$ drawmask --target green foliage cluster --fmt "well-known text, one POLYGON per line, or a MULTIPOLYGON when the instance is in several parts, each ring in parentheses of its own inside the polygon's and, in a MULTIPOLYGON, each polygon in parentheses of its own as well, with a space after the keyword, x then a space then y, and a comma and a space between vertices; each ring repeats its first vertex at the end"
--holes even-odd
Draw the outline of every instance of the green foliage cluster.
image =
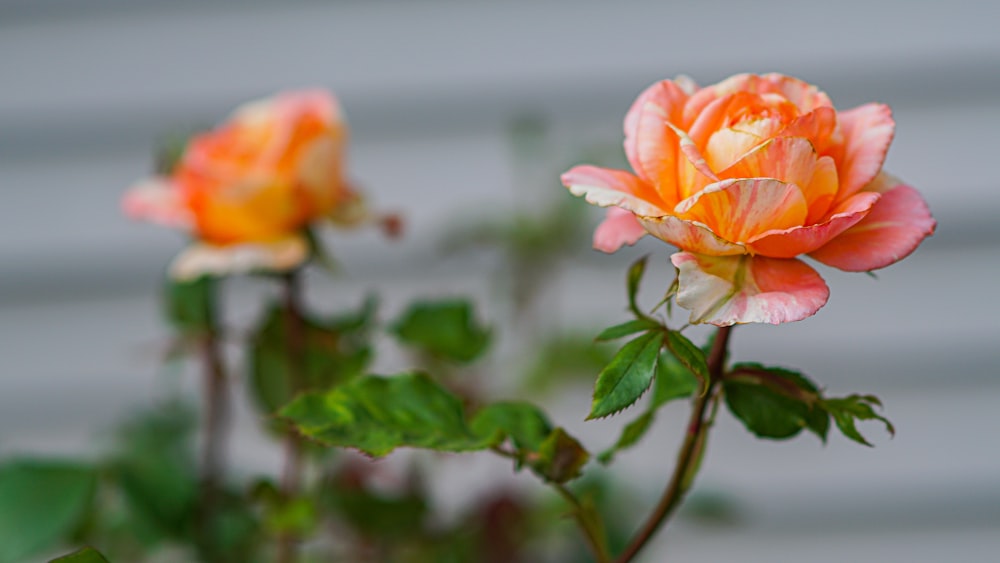
MULTIPOLYGON (((873 409, 882 405, 873 396, 828 397, 802 373, 755 363, 723 364, 716 374, 710 360, 713 340, 700 347, 659 318, 656 310, 671 299, 670 291, 653 311, 643 312, 637 298, 646 266, 645 257, 630 267, 627 277, 628 308, 634 318, 604 329, 589 345, 572 338, 555 339, 538 356, 524 381, 530 390, 559 364, 560 350, 587 351, 568 365, 597 374, 589 418, 610 417, 634 405, 651 388, 652 392, 642 411, 622 428, 617 440, 594 457, 582 443, 550 420, 541 407, 524 400, 489 401, 456 384, 453 370, 478 361, 488 350, 493 331, 478 320, 471 302, 452 298, 413 302, 389 323, 379 323, 377 302, 369 297, 356 310, 323 318, 276 303, 267 308, 248 339, 247 390, 275 435, 298 435, 308 439, 307 462, 322 468, 321 477, 290 497, 272 477, 260 476, 240 484, 229 480, 216 485, 208 517, 204 485, 191 446, 195 424, 191 411, 171 404, 131 421, 120 430, 116 449, 99 461, 14 460, 0 466, 0 537, 17 539, 0 543, 0 561, 17 561, 59 545, 94 545, 116 560, 137 560, 166 546, 181 546, 202 561, 269 561, 282 537, 321 537, 330 526, 348 531, 350 553, 322 552, 331 560, 348 560, 370 551, 380 561, 472 560, 495 542, 506 542, 501 551, 521 558, 530 539, 545 533, 537 518, 546 506, 502 491, 452 526, 437 524, 429 494, 415 465, 410 485, 390 493, 371 485, 365 461, 336 453, 349 448, 377 458, 403 447, 446 452, 490 451, 511 461, 557 489, 599 559, 624 541, 605 524, 609 505, 601 506, 584 481, 573 490, 566 486, 586 473, 592 458, 607 466, 622 452, 639 444, 662 407, 676 400, 705 398, 725 405, 756 437, 784 440, 806 430, 826 441, 831 422, 849 439, 871 445, 857 430, 857 421, 881 420, 892 433, 892 425, 873 409), (392 336, 418 360, 451 374, 444 378, 419 370, 388 376, 368 374, 376 331, 392 336), (600 342, 627 340, 614 354, 602 353, 600 342), (494 518, 503 518, 505 528, 494 528, 494 518)), ((167 287, 167 313, 181 341, 201 343, 220 333, 215 303, 218 281, 205 279, 167 287)), ((72 562, 106 561, 99 552, 85 548, 58 560, 72 562)), ((700 449, 683 482, 686 491, 700 461, 700 449)))

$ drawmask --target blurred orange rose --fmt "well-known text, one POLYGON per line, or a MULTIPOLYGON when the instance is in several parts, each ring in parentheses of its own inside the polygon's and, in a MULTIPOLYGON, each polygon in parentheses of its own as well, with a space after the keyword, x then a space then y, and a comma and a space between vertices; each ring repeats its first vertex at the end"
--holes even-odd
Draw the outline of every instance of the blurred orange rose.
POLYGON ((830 293, 823 279, 797 256, 807 254, 818 261, 848 271, 867 271, 887 266, 911 253, 936 225, 918 192, 881 170, 895 129, 889 106, 873 103, 838 113, 825 93, 797 79, 775 73, 762 76, 743 74, 702 89, 686 78, 659 82, 642 93, 625 116, 625 151, 634 173, 579 165, 562 175, 563 183, 576 195, 584 195, 589 203, 612 208, 595 233, 594 246, 609 253, 649 233, 681 249, 670 258, 678 271, 677 304, 691 311, 691 322, 724 325, 752 322, 780 323, 805 319, 825 304, 830 293))
POLYGON ((148 179, 131 188, 122 201, 127 215, 188 230, 196 242, 176 258, 171 267, 172 276, 189 279, 205 273, 222 274, 262 269, 282 271, 296 267, 308 258, 309 250, 303 231, 310 223, 326 218, 350 223, 364 214, 362 202, 345 181, 343 154, 348 131, 337 102, 329 93, 317 90, 284 93, 240 106, 220 127, 191 139, 170 176, 148 179))

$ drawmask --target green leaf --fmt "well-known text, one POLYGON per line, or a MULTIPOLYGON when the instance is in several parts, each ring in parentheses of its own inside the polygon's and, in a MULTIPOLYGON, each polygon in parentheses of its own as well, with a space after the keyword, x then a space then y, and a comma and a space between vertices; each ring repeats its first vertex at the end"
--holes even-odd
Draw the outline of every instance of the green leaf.
POLYGON ((699 382, 695 375, 672 354, 666 351, 661 354, 657 368, 652 397, 651 410, 656 409, 670 401, 680 398, 692 396, 699 388, 699 382))
POLYGON ((268 412, 274 412, 292 400, 299 391, 322 390, 346 381, 363 373, 372 357, 368 334, 374 315, 376 302, 369 297, 359 310, 329 319, 301 318, 302 356, 295 362, 290 355, 289 328, 290 319, 286 309, 280 306, 272 307, 251 340, 250 383, 255 399, 268 412), (292 380, 297 368, 299 381, 292 380))
POLYGON ((128 515, 128 535, 149 547, 168 539, 185 538, 197 501, 198 479, 190 447, 195 417, 191 411, 176 404, 169 404, 143 413, 129 420, 119 431, 119 445, 111 461, 109 477, 124 499, 128 515))
POLYGON ((192 281, 179 281, 168 279, 164 291, 166 315, 170 323, 181 333, 194 335, 207 333, 214 330, 215 299, 218 282, 216 278, 208 276, 204 276, 192 281))
POLYGON ((576 439, 569 435, 561 428, 556 428, 541 445, 536 456, 530 457, 532 469, 546 480, 558 483, 563 483, 579 476, 582 468, 589 459, 589 454, 576 439))
POLYGON ((662 406, 672 400, 693 395, 699 386, 698 381, 692 373, 667 351, 662 351, 656 367, 656 374, 653 386, 653 395, 647 411, 624 427, 616 443, 598 456, 598 460, 605 465, 610 464, 618 452, 631 447, 640 441, 655 420, 655 413, 662 406))
POLYGON ((591 411, 587 419, 599 418, 613 414, 631 405, 649 388, 654 376, 659 355, 664 339, 664 333, 660 331, 651 331, 627 343, 601 372, 596 381, 591 411))
POLYGON ((723 380, 726 403, 732 413, 745 425, 748 430, 759 437, 778 439, 789 438, 799 433, 802 429, 810 426, 812 406, 801 400, 788 395, 784 391, 780 391, 765 383, 748 377, 734 377, 723 380))
POLYGON ((93 498, 97 482, 97 471, 92 467, 70 462, 20 459, 8 462, 0 467, 0 557, 0 561, 18 561, 43 550, 50 549, 67 540, 70 533, 79 526, 93 498))
POLYGON ((628 294, 629 308, 637 318, 647 318, 645 314, 640 310, 637 304, 637 294, 642 277, 644 276, 649 257, 647 254, 632 264, 627 273, 627 290, 628 294))
POLYGON ((267 530, 277 536, 288 534, 298 537, 308 536, 318 525, 318 515, 313 499, 304 497, 298 497, 290 499, 281 499, 270 507, 266 515, 265 524, 267 530))
POLYGON ((98 551, 90 547, 85 547, 66 555, 50 560, 49 563, 109 563, 109 561, 98 551))
POLYGON ((537 451, 552 431, 552 427, 546 416, 536 406, 523 402, 499 402, 488 405, 477 412, 470 424, 470 428, 475 435, 482 436, 498 436, 497 441, 502 441, 504 437, 509 437, 517 449, 527 451, 537 451))
POLYGON ((661 328, 661 325, 649 319, 644 318, 640 318, 609 327, 603 330, 594 340, 601 341, 615 340, 636 333, 649 331, 654 329, 661 328))
POLYGON ((612 462, 617 452, 630 447, 637 443, 644 435, 655 419, 655 413, 652 411, 647 411, 625 426, 615 444, 598 455, 598 461, 602 464, 606 465, 612 462))
POLYGON ((321 499, 326 507, 349 522, 351 526, 367 536, 393 541, 397 541, 401 538, 419 536, 424 533, 424 521, 429 512, 426 500, 417 494, 407 493, 400 496, 391 496, 364 488, 363 483, 349 485, 337 484, 322 489, 321 499))
POLYGON ((894 427, 889 420, 874 411, 873 406, 882 407, 881 403, 877 397, 870 395, 855 395, 842 398, 836 398, 822 399, 820 403, 833 418, 838 428, 849 439, 870 447, 874 446, 864 438, 857 429, 856 420, 877 420, 883 423, 890 435, 895 435, 894 427))
POLYGON ((776 393, 806 405, 804 417, 806 428, 818 436, 825 443, 828 434, 830 414, 819 404, 820 392, 816 385, 801 373, 783 368, 767 367, 757 363, 740 363, 735 365, 727 376, 728 380, 764 386, 776 393))
POLYGON ((434 382, 426 374, 410 373, 387 378, 374 376, 359 377, 326 392, 302 395, 281 410, 279 414, 294 423, 303 434, 326 445, 355 448, 374 456, 382 456, 396 448, 408 446, 445 451, 465 451, 482 449, 494 445, 502 438, 493 433, 489 435, 476 435, 467 426, 461 400, 434 382))
POLYGON ((486 350, 490 340, 490 330, 477 323, 474 318, 472 305, 468 301, 460 300, 444 300, 418 302, 411 305, 392 326, 391 330, 404 343, 436 358, 445 359, 467 364, 476 359, 486 350))
POLYGON ((676 358, 688 369, 703 382, 707 383, 709 379, 709 374, 706 357, 704 352, 678 331, 667 331, 666 344, 673 355, 676 358))

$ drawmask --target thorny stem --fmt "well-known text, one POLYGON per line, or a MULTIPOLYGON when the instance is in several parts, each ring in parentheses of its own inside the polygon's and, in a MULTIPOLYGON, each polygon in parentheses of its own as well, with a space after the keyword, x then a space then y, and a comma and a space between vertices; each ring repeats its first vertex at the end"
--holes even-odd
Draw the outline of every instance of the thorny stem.
MULTIPOLYGON (((304 347, 303 319, 301 310, 300 279, 297 272, 293 271, 283 275, 285 310, 286 342, 289 361, 289 376, 294 392, 302 389, 302 362, 304 347)), ((280 482, 282 495, 287 500, 291 500, 299 494, 303 466, 301 437, 292 429, 288 429, 284 439, 285 460, 280 482)), ((278 563, 294 563, 297 559, 298 539, 294 534, 286 533, 279 538, 277 558, 278 563)))
POLYGON ((710 425, 705 415, 708 406, 713 400, 715 385, 722 379, 729 337, 732 327, 721 327, 717 331, 713 345, 707 359, 709 378, 706 391, 696 398, 688 425, 687 433, 678 453, 677 463, 668 485, 658 503, 640 530, 614 563, 628 563, 637 555, 667 520, 680 503, 692 484, 697 469, 700 456, 704 449, 707 432, 710 425))
POLYGON ((226 371, 221 352, 215 310, 211 314, 210 326, 200 340, 200 354, 203 367, 204 402, 204 421, 200 473, 201 502, 198 511, 199 524, 198 528, 203 546, 211 557, 215 557, 212 529, 218 504, 219 482, 224 472, 224 456, 228 415, 228 389, 226 371))

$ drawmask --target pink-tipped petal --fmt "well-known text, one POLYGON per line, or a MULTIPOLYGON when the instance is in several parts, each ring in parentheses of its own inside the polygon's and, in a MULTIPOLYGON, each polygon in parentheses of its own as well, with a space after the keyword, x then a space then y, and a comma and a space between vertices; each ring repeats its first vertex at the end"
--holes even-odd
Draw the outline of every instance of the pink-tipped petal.
POLYGON ((820 107, 833 107, 829 97, 815 86, 796 78, 776 73, 762 75, 756 88, 763 93, 776 93, 793 103, 804 113, 808 113, 820 107))
POLYGON ((610 207, 607 211, 606 217, 596 229, 593 236, 593 248, 611 254, 624 245, 633 245, 642 237, 648 233, 633 213, 618 207, 610 207))
POLYGON ((677 175, 679 154, 679 137, 668 125, 669 121, 661 108, 650 103, 639 114, 634 131, 626 137, 625 144, 626 153, 631 165, 640 178, 652 185, 659 197, 657 203, 666 208, 673 207, 680 199, 677 175))
POLYGON ((804 227, 799 227, 763 233, 748 242, 753 253, 776 258, 790 258, 814 251, 862 220, 880 198, 879 193, 863 192, 853 196, 843 203, 829 219, 821 223, 804 227))
POLYGON ((171 278, 183 281, 195 279, 203 275, 221 276, 233 274, 241 274, 257 271, 284 272, 291 270, 307 261, 309 253, 309 245, 303 237, 298 235, 268 243, 249 243, 225 246, 220 246, 203 243, 195 243, 183 250, 171 263, 169 270, 171 278))
MULTIPOLYGON (((689 93, 685 91, 682 85, 669 80, 663 80, 652 85, 642 92, 633 103, 626 114, 624 122, 624 133, 626 138, 633 137, 638 123, 640 114, 644 111, 647 105, 658 107, 663 114, 669 117, 681 114, 689 93)), ((626 151, 628 154, 628 143, 626 139, 626 151)))
POLYGON ((651 187, 632 174, 624 171, 608 169, 587 165, 579 165, 561 175, 561 182, 576 196, 583 196, 588 203, 603 207, 617 206, 642 215, 661 215, 665 212, 652 203, 659 199, 651 187))
POLYGON ((871 103, 838 113, 843 137, 843 150, 840 173, 841 187, 838 198, 842 200, 860 191, 877 176, 882 166, 894 135, 895 125, 890 108, 885 104, 871 103))
MULTIPOLYGON (((868 214, 855 225, 809 255, 825 264, 847 271, 870 271, 890 265, 912 253, 924 238, 933 234, 936 224, 924 200, 916 190, 906 185, 897 185, 884 192, 868 214)), ((880 178, 889 176, 884 174, 880 178)))
POLYGON ((761 257, 739 256, 715 257, 680 251, 670 257, 678 272, 678 289, 676 300, 679 306, 691 311, 690 322, 727 326, 740 323, 763 323, 778 324, 801 320, 813 315, 828 301, 829 290, 817 272, 801 261, 761 257))
POLYGON ((747 242, 756 236, 769 230, 784 229, 802 225, 808 213, 806 202, 801 190, 795 185, 768 178, 744 178, 724 180, 711 185, 677 205, 674 211, 680 216, 708 225, 721 238, 734 242, 747 242))
POLYGON ((668 201, 672 199, 671 205, 677 202, 675 177, 677 166, 677 138, 664 122, 680 120, 684 103, 689 95, 676 84, 668 80, 653 85, 643 92, 632 105, 626 115, 624 125, 625 138, 624 147, 627 158, 633 169, 640 178, 656 186, 659 191, 665 191, 668 201))
POLYGON ((127 191, 121 202, 123 212, 130 218, 144 220, 175 228, 190 229, 193 224, 193 218, 180 189, 168 179, 162 178, 152 178, 135 185, 127 191))
POLYGON ((747 250, 744 245, 728 241, 718 236, 703 224, 685 220, 674 216, 665 215, 658 217, 638 216, 638 220, 648 233, 679 248, 709 255, 736 255, 745 254, 747 250))

